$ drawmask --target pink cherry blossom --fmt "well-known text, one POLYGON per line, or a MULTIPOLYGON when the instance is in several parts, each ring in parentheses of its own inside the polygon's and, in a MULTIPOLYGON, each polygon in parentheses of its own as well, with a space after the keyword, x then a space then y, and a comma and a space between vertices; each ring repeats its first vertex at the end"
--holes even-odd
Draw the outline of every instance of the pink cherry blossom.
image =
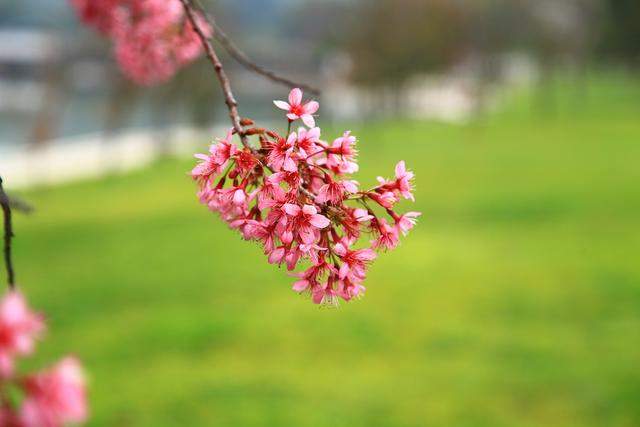
POLYGON ((358 171, 358 166, 354 159, 357 155, 357 151, 355 148, 356 140, 355 136, 351 135, 350 131, 345 131, 342 137, 335 139, 330 147, 327 147, 328 157, 327 155, 326 165, 337 173, 340 174, 351 174, 358 171))
POLYGON ((355 283, 351 281, 346 277, 338 281, 336 287, 336 292, 340 297, 346 301, 349 301, 354 298, 363 295, 366 289, 363 285, 359 283, 355 283))
POLYGON ((229 223, 229 227, 233 229, 237 229, 241 232, 243 239, 248 240, 256 239, 261 235, 263 226, 260 222, 252 219, 246 218, 239 218, 234 220, 229 223))
POLYGON ((32 312, 29 308, 22 294, 16 291, 9 291, 0 302, 0 356, 2 368, 0 379, 0 426, 13 427, 61 427, 70 423, 83 422, 87 416, 86 394, 84 382, 77 359, 69 357, 64 359, 51 369, 40 373, 25 375, 17 374, 13 368, 14 359, 19 356, 25 356, 31 354, 34 348, 34 342, 39 336, 44 328, 44 323, 41 316, 32 312), (20 400, 15 398, 21 396, 20 400))
POLYGON ((330 178, 327 178, 327 182, 320 188, 318 194, 315 199, 316 202, 321 204, 329 202, 334 204, 341 203, 347 193, 354 193, 358 191, 358 182, 351 180, 335 181, 330 178))
POLYGON ((247 200, 248 198, 243 188, 233 187, 216 190, 208 202, 209 208, 220 213, 222 217, 231 221, 235 216, 244 214, 247 209, 247 200))
POLYGON ((362 209, 347 208, 342 211, 342 215, 340 217, 339 225, 342 229, 344 233, 344 237, 353 241, 356 241, 360 236, 363 229, 363 223, 367 220, 361 220, 361 217, 357 216, 361 214, 362 209))
POLYGON ((28 306, 22 294, 16 291, 11 291, 0 302, 0 374, 4 377, 12 375, 13 371, 13 361, 16 356, 23 356, 31 354, 36 340, 44 329, 44 324, 41 316, 31 311, 28 306))
POLYGON ((291 133, 286 140, 283 138, 279 138, 269 145, 269 153, 267 157, 267 164, 272 167, 275 171, 286 170, 284 171, 295 172, 297 169, 297 165, 293 158, 293 154, 294 144, 297 139, 296 133, 291 133))
MULTIPOLYGON (((140 0, 127 3, 129 7, 117 29, 111 35, 113 39, 116 58, 123 72, 136 83, 144 85, 152 85, 164 82, 173 76, 179 68, 189 63, 198 57, 202 51, 199 40, 188 19, 186 19, 179 0, 140 0)), ((207 34, 211 35, 211 28, 202 20, 199 24, 207 34)))
POLYGON ((60 427, 68 423, 77 423, 85 421, 87 417, 86 390, 84 375, 77 359, 70 356, 61 361, 50 370, 27 377, 24 382, 25 397, 20 413, 20 419, 25 427, 60 427))
POLYGON ((393 191, 386 191, 381 193, 373 193, 369 196, 372 200, 376 201, 379 205, 387 209, 392 209, 398 201, 398 199, 393 191))
MULTIPOLYGON (((297 247, 297 253, 302 257, 308 258, 312 263, 317 264, 319 261, 323 252, 327 250, 327 248, 318 245, 314 243, 308 244, 304 243, 300 243, 297 247)), ((290 269, 293 270, 293 268, 290 269)))
POLYGON ((312 292, 312 301, 316 304, 324 304, 328 306, 336 306, 337 302, 338 292, 330 284, 334 280, 330 277, 328 285, 315 288, 312 292))
MULTIPOLYGON (((284 137, 278 131, 256 128, 248 136, 259 135, 253 149, 238 150, 232 140, 234 135, 230 132, 226 139, 213 146, 209 155, 197 156, 201 161, 192 172, 198 187, 199 200, 214 211, 246 240, 253 240, 260 244, 269 263, 286 267, 297 279, 293 285, 294 291, 310 295, 315 304, 336 305, 339 300, 349 301, 364 294, 364 282, 368 267, 377 256, 376 250, 389 250, 398 246, 400 237, 415 225, 419 212, 400 213, 396 211, 399 199, 411 195, 413 174, 407 171, 402 161, 397 167, 395 180, 380 179, 378 185, 367 191, 359 190, 358 182, 343 177, 358 170, 355 137, 348 130, 330 144, 320 139, 321 129, 314 126, 309 129, 302 127, 284 137), (362 234, 371 235, 368 245, 361 241, 362 234), (304 271, 295 273, 300 265, 306 265, 304 271), (389 216, 394 222, 393 227, 388 220, 389 216)), ((290 96, 290 103, 276 102, 279 107, 306 106, 302 101, 302 92, 293 90, 290 96)), ((285 126, 291 126, 291 115, 285 126)))
POLYGON ((319 104, 315 101, 309 101, 305 103, 302 102, 303 92, 298 88, 294 88, 290 93, 288 99, 288 103, 284 101, 274 101, 274 104, 279 108, 288 112, 286 117, 291 121, 301 119, 305 125, 311 128, 315 127, 315 120, 312 114, 316 113, 319 108, 319 104))
POLYGON ((317 127, 314 127, 308 130, 303 127, 298 128, 296 144, 301 153, 301 157, 306 158, 315 154, 319 153, 321 150, 318 145, 320 142, 321 129, 317 127))
POLYGON ((396 166, 395 171, 396 181, 396 185, 399 191, 405 199, 409 199, 415 201, 414 197, 412 193, 412 185, 411 181, 414 176, 413 172, 407 171, 404 161, 400 161, 396 166))
POLYGON ((351 282, 358 283, 362 282, 366 276, 366 268, 367 264, 376 258, 376 252, 369 248, 355 250, 351 250, 349 241, 343 239, 334 246, 334 252, 339 256, 343 263, 339 271, 339 277, 342 281, 347 277, 351 282))
POLYGON ((389 225, 385 218, 381 218, 377 220, 377 224, 379 236, 373 243, 373 247, 377 249, 385 249, 389 250, 393 249, 398 246, 399 241, 399 237, 398 232, 396 228, 389 225))
POLYGON ((276 248, 272 251, 270 253, 268 258, 268 262, 272 264, 280 264, 283 260, 285 256, 286 252, 286 248, 283 246, 276 248))
POLYGON ((386 209, 393 209, 393 207, 398 201, 400 197, 414 201, 412 180, 415 175, 411 172, 406 170, 405 161, 400 161, 395 168, 395 179, 390 181, 378 176, 379 185, 367 196, 386 209))
POLYGON ((259 210, 264 210, 272 207, 285 200, 285 192, 280 185, 281 180, 278 180, 281 176, 276 173, 264 180, 258 195, 258 206, 259 210))
POLYGON ((75 8, 81 20, 87 24, 94 27, 103 34, 107 34, 113 31, 114 27, 117 23, 117 10, 123 0, 70 0, 71 5, 75 8))
POLYGON ((309 205, 304 205, 302 208, 294 204, 288 203, 283 206, 284 211, 290 218, 288 222, 288 229, 294 231, 299 237, 302 243, 311 244, 316 238, 319 229, 322 229, 328 226, 330 222, 325 216, 318 214, 315 206, 309 205))
POLYGON ((196 154, 195 157, 202 161, 194 167, 191 173, 192 177, 196 180, 208 180, 216 176, 226 167, 227 163, 237 152, 237 146, 231 143, 232 133, 230 129, 225 139, 222 139, 210 146, 210 155, 200 154, 196 154))
POLYGON ((210 149, 210 152, 216 163, 220 164, 224 164, 230 159, 238 152, 237 147, 232 141, 233 131, 231 127, 227 132, 227 136, 223 139, 219 139, 217 144, 213 144, 210 149))
MULTIPOLYGON (((70 0, 81 20, 88 25, 93 27, 113 41, 115 57, 123 73, 136 82, 143 85, 152 85, 164 82, 174 75, 181 67, 193 61, 203 52, 197 35, 183 11, 180 0, 70 0)), ((212 35, 212 30, 201 16, 197 16, 198 24, 208 36, 212 35)))
POLYGON ((416 225, 417 219, 421 214, 420 212, 415 212, 411 211, 413 212, 408 212, 404 214, 397 218, 396 223, 397 229, 405 236, 407 235, 409 230, 410 230, 416 225))
MULTIPOLYGON (((258 163, 257 159, 253 155, 247 148, 245 150, 237 152, 237 156, 234 152, 232 155, 235 155, 235 159, 238 167, 243 173, 247 173, 253 170, 258 163)), ((233 147, 235 148, 235 144, 233 147)))
POLYGON ((361 223, 364 222, 372 220, 375 217, 372 215, 370 215, 368 211, 364 209, 358 208, 353 211, 353 216, 356 220, 356 221, 361 223))
POLYGON ((313 292, 313 291, 324 287, 327 279, 330 275, 334 275, 336 272, 334 267, 321 259, 303 272, 295 273, 294 276, 300 279, 293 284, 293 290, 300 293, 307 291, 313 292))

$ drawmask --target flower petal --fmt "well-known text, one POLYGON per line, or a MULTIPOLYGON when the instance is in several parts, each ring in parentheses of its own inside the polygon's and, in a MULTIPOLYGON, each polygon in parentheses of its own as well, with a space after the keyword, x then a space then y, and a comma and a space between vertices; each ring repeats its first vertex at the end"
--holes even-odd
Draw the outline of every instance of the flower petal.
POLYGON ((312 295, 312 301, 316 304, 320 304, 322 303, 324 298, 325 292, 323 289, 318 289, 314 291, 312 295))
POLYGON ((340 279, 344 279, 347 275, 349 273, 350 269, 349 265, 346 262, 341 265, 339 272, 339 277, 340 279))
POLYGON ((283 169, 288 172, 296 172, 297 170, 297 166, 295 162, 290 158, 292 157, 287 156, 284 161, 283 164, 282 169, 283 169))
POLYGON ((374 250, 367 248, 368 249, 364 249, 357 251, 357 259, 364 261, 369 261, 374 260, 377 256, 376 252, 374 250))
POLYGON ((281 234, 280 238, 283 244, 287 245, 291 243, 293 240, 293 235, 292 231, 288 230, 286 230, 281 234))
POLYGON ((309 114, 305 114, 300 117, 305 125, 311 128, 315 127, 315 120, 313 116, 309 114))
POLYGON ((286 213, 291 216, 295 216, 298 215, 301 209, 298 205, 293 204, 289 203, 283 204, 283 208, 286 213))
POLYGON ((308 215, 313 215, 317 214, 317 210, 315 206, 305 204, 302 209, 303 212, 308 215))
POLYGON ((347 252, 347 250, 345 246, 341 243, 337 243, 334 247, 334 252, 340 256, 344 256, 347 252))
POLYGON ((316 235, 311 227, 302 227, 298 230, 298 234, 303 243, 308 244, 312 244, 316 239, 316 235))
POLYGON ((233 199, 233 203, 238 206, 243 205, 246 199, 245 192, 241 189, 239 189, 234 192, 233 199))
POLYGON ((272 264, 281 262, 283 257, 284 257, 285 249, 283 248, 277 248, 269 254, 268 262, 272 264))
POLYGON ((307 139, 313 140, 317 140, 320 138, 321 134, 321 129, 318 127, 314 127, 310 129, 306 134, 307 139))
POLYGON ((314 227, 319 228, 323 228, 327 227, 330 223, 330 220, 324 216, 319 214, 316 214, 311 217, 309 221, 314 227))
POLYGON ((319 103, 315 101, 310 101, 304 105, 303 109, 306 114, 313 114, 318 111, 319 107, 319 103))
POLYGON ((354 193, 358 191, 358 183, 357 181, 349 180, 345 180, 341 182, 344 188, 347 192, 354 193))
POLYGON ((273 100, 274 104, 279 108, 286 111, 290 110, 290 105, 287 103, 283 101, 277 100, 273 100))
POLYGON ((309 287, 309 283, 308 280, 299 280, 294 283, 292 289, 297 292, 301 292, 305 290, 309 287))
POLYGON ((295 88, 291 90, 291 91, 288 98, 290 104, 293 105, 300 105, 302 98, 303 93, 299 88, 295 88))

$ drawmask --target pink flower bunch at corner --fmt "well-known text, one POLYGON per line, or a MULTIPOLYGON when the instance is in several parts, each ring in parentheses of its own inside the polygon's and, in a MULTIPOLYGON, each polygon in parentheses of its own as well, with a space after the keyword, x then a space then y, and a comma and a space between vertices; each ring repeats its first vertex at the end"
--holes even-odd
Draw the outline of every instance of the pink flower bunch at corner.
POLYGON ((9 291, 0 302, 0 426, 31 427, 57 427, 84 422, 87 417, 86 390, 85 381, 80 364, 76 358, 67 356, 49 369, 31 374, 21 375, 16 372, 15 363, 17 358, 30 355, 34 351, 36 341, 41 335, 44 329, 43 317, 31 311, 21 293, 14 291, 9 291), (13 399, 19 395, 21 399, 13 399))
MULTIPOLYGON (((241 148, 233 142, 234 131, 230 130, 226 137, 214 143, 207 154, 196 154, 199 162, 190 173, 199 186, 198 198, 246 239, 261 243, 269 264, 284 264, 297 280, 293 285, 294 291, 310 294, 314 303, 335 304, 341 299, 347 301, 362 295, 365 290, 363 285, 369 265, 376 258, 378 250, 395 249, 401 235, 406 235, 415 224, 420 212, 397 213, 397 204, 402 199, 414 200, 412 184, 413 176, 402 160, 396 165, 394 179, 378 178, 379 184, 365 191, 349 176, 358 170, 356 137, 347 132, 330 143, 321 139, 321 131, 312 115, 320 108, 316 101, 304 102, 301 89, 293 89, 289 95, 289 102, 275 101, 276 106, 286 111, 288 131, 283 135, 274 130, 252 127, 244 129, 244 134, 258 139, 256 144, 241 148), (299 120, 305 125, 292 131, 290 126, 299 120)), ((254 122, 244 119, 243 126, 252 126, 254 122)))
MULTIPOLYGON (((203 52, 198 37, 189 21, 184 14, 180 0, 69 0, 82 21, 113 40, 115 56, 122 71, 134 82, 144 85, 152 85, 164 82, 171 78, 180 68, 196 59, 203 52)), ((210 34, 212 30, 203 20, 200 26, 210 34)))

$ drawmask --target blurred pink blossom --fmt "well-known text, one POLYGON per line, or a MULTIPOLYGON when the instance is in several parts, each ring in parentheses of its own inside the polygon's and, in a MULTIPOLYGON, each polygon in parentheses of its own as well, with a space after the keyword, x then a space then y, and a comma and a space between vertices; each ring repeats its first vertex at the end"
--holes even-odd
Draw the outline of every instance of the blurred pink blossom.
POLYGON ((28 355, 33 352, 35 341, 40 335, 44 328, 44 324, 42 316, 31 311, 28 306, 22 294, 16 291, 10 291, 0 302, 0 376, 7 377, 13 374, 14 360, 15 357, 28 355))
POLYGON ((0 301, 0 357, 2 369, 0 380, 0 427, 61 427, 70 423, 77 423, 85 421, 87 417, 86 388, 83 374, 78 360, 73 357, 67 357, 50 369, 42 372, 23 376, 16 374, 14 367, 15 358, 33 353, 35 341, 44 328, 42 317, 30 310, 22 294, 16 291, 9 291, 0 301), (10 397, 20 390, 24 397, 20 402, 10 397))
MULTIPOLYGON (((136 83, 143 85, 153 85, 167 81, 182 67, 197 58, 202 52, 199 38, 183 11, 180 0, 70 0, 78 15, 83 22, 113 40, 115 57, 123 73, 136 83)), ((200 15, 198 23, 208 37, 212 34, 212 29, 200 15)))
POLYGON ((70 356, 57 363, 52 369, 43 372, 28 376, 24 381, 25 398, 20 411, 20 419, 26 427, 58 427, 70 423, 77 423, 84 422, 87 416, 86 389, 84 375, 77 359, 70 356))

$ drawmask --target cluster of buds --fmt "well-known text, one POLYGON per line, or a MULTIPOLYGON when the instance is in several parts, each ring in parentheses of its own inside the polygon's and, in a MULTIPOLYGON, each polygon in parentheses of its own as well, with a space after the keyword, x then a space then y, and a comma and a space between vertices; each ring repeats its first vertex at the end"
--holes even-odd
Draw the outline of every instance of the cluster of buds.
MULTIPOLYGON (((184 13, 180 0, 70 0, 81 20, 112 40, 116 58, 121 69, 130 79, 139 84, 146 85, 157 84, 168 80, 182 67, 190 63, 201 54, 202 48, 197 35, 184 13)), ((210 36, 212 30, 200 15, 198 26, 210 36)))
POLYGON ((30 310, 21 294, 11 290, 0 302, 0 426, 17 427, 60 427, 85 421, 87 416, 86 394, 84 377, 79 363, 75 357, 66 357, 52 367, 44 371, 26 375, 19 375, 14 368, 14 363, 17 358, 27 356, 33 352, 36 341, 45 329, 42 317, 30 310))
POLYGON ((400 234, 406 235, 416 222, 419 212, 396 213, 395 208, 401 198, 413 200, 412 187, 413 173, 407 170, 403 160, 396 164, 394 179, 378 178, 378 185, 368 190, 360 190, 358 182, 347 178, 358 170, 356 138, 348 131, 330 143, 322 140, 320 127, 316 127, 314 114, 320 106, 316 101, 304 102, 301 89, 292 89, 287 102, 273 101, 277 107, 286 111, 288 123, 286 136, 271 130, 253 127, 253 121, 243 119, 244 135, 258 138, 259 146, 238 147, 233 141, 234 131, 230 130, 226 137, 211 145, 209 154, 196 154, 200 161, 190 173, 199 186, 199 199, 246 239, 260 242, 270 264, 285 264, 289 271, 294 271, 300 263, 306 264, 306 270, 291 274, 299 279, 293 285, 294 291, 310 294, 314 303, 335 305, 340 299, 348 301, 363 294, 365 289, 363 285, 368 266, 377 256, 376 250, 394 249, 398 244, 400 234), (292 132, 292 125, 299 120, 305 125, 292 132), (366 244, 361 243, 363 234, 370 236, 366 244))

